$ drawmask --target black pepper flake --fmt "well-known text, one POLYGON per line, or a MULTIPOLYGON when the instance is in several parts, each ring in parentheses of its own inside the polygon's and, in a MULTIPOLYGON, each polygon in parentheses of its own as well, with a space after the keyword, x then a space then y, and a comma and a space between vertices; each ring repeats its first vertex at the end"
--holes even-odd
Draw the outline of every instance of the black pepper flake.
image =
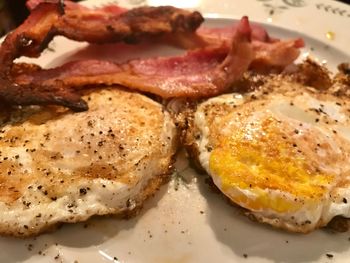
POLYGON ((87 124, 89 127, 93 127, 93 121, 91 120, 90 119, 87 123, 87 124))
POLYGON ((325 255, 329 258, 333 258, 335 256, 332 254, 328 253, 325 255))
POLYGON ((245 258, 248 258, 248 255, 247 254, 243 254, 244 259, 245 258))
POLYGON ((79 190, 80 194, 81 195, 83 195, 87 194, 87 190, 84 188, 82 188, 79 190))
POLYGON ((347 204, 345 203, 347 203, 347 199, 345 198, 343 198, 343 203, 347 204))
POLYGON ((33 249, 33 244, 28 244, 27 248, 29 252, 30 251, 33 249))
POLYGON ((113 258, 114 261, 118 261, 118 258, 116 257, 113 258))

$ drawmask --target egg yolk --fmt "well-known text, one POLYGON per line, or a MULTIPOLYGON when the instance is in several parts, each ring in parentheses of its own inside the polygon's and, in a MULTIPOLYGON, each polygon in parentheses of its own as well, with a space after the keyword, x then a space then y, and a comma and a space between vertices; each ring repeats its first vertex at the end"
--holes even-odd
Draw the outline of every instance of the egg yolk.
POLYGON ((248 127, 243 127, 237 131, 230 137, 221 136, 223 137, 218 139, 218 144, 211 153, 209 161, 209 167, 213 175, 220 179, 220 188, 226 194, 235 202, 244 207, 254 210, 271 209, 279 212, 296 211, 306 203, 310 204, 319 202, 325 195, 328 191, 329 184, 334 180, 334 176, 325 174, 312 167, 301 153, 297 150, 296 145, 288 139, 275 119, 271 118, 262 121, 259 126, 252 129, 248 127), (275 194, 271 194, 271 190, 277 190, 275 194))

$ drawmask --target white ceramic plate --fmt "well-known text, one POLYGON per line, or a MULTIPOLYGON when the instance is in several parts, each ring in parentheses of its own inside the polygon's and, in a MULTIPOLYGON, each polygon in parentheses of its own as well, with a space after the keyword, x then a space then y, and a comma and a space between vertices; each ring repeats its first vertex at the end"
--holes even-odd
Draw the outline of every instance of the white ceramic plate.
MULTIPOLYGON (((218 194, 211 191, 204 181, 204 177, 197 174, 189 166, 182 151, 176 165, 178 173, 170 183, 161 188, 151 200, 147 201, 141 214, 128 221, 109 218, 93 219, 86 223, 65 225, 56 232, 42 235, 38 238, 21 240, 12 238, 0 238, 0 262, 148 262, 163 263, 214 262, 285 262, 289 263, 300 262, 349 262, 350 254, 350 233, 336 234, 321 230, 307 235, 291 234, 276 230, 270 227, 252 222, 242 216, 218 194), (326 255, 331 254, 333 259, 326 255)), ((167 47, 157 46, 129 47, 129 52, 118 53, 118 45, 92 46, 71 41, 58 37, 36 62, 47 67, 56 66, 66 61, 79 58, 106 58, 118 60, 140 57, 169 55, 181 52, 167 47)), ((344 61, 350 61, 345 45, 337 40, 337 35, 346 34, 350 44, 350 34, 344 29, 336 32, 333 40, 317 34, 323 30, 319 28, 309 33, 304 28, 298 33, 293 30, 294 19, 289 30, 287 23, 281 23, 282 27, 270 22, 266 26, 271 35, 283 38, 302 36, 307 43, 301 59, 308 54, 334 69, 337 64, 344 61)), ((271 18, 271 10, 264 16, 266 10, 262 8, 263 4, 276 4, 278 0, 249 1, 258 11, 251 11, 255 8, 243 9, 247 2, 226 0, 221 4, 214 5, 209 1, 189 1, 186 7, 193 8, 198 7, 202 12, 214 14, 208 7, 214 6, 216 18, 207 20, 207 26, 224 26, 234 21, 218 18, 219 13, 226 18, 229 11, 224 7, 242 3, 240 14, 249 14, 252 20, 256 19, 252 12, 257 12, 257 20, 262 22, 271 18)), ((328 19, 330 25, 338 24, 330 19, 337 19, 336 15, 322 15, 323 19, 328 19)), ((306 1, 281 0, 280 3, 305 3, 306 1)), ((282 21, 283 12, 292 12, 283 8, 276 16, 282 21)), ((128 4, 142 4, 146 1, 130 0, 128 4)), ((349 15, 350 9, 346 6, 342 6, 349 15)), ((95 5, 97 1, 91 1, 86 4, 95 5)), ((236 10, 231 17, 239 17, 236 10)), ((159 5, 159 1, 148 1, 152 3, 159 5)), ((330 5, 328 1, 322 5, 330 5)), ((350 17, 346 21, 350 22, 350 17)))

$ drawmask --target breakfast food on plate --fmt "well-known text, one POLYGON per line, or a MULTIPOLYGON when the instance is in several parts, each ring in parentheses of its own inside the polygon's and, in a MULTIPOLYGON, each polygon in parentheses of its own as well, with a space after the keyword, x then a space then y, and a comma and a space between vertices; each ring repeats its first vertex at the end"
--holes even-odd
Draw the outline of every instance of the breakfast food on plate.
POLYGON ((208 100, 200 104, 191 116, 192 120, 186 142, 191 150, 192 154, 211 177, 215 185, 235 204, 244 208, 246 213, 258 221, 291 231, 305 233, 327 225, 335 217, 350 217, 350 183, 350 127, 349 116, 350 104, 349 97, 344 92, 350 89, 350 77, 340 73, 333 81, 326 75, 326 71, 310 61, 299 67, 302 71, 293 73, 289 76, 285 75, 267 76, 250 76, 247 80, 252 91, 243 90, 238 93, 225 94, 208 100), (324 83, 322 90, 302 84, 310 81, 310 75, 324 83))
POLYGON ((0 234, 19 236, 28 236, 37 234, 64 222, 76 222, 83 221, 94 215, 104 215, 113 214, 126 216, 136 212, 145 199, 154 193, 161 184, 167 181, 177 146, 175 126, 170 116, 161 105, 142 95, 117 88, 87 90, 84 98, 89 102, 89 111, 74 113, 61 107, 25 107, 13 111, 2 110, 0 117, 0 234))
MULTIPOLYGON (((246 17, 226 28, 199 28, 203 20, 201 14, 172 7, 144 7, 129 10, 112 5, 96 9, 91 9, 69 1, 33 1, 27 2, 32 11, 27 20, 5 38, 0 48, 0 207, 2 211, 0 218, 0 234, 19 236, 35 235, 64 222, 81 222, 94 215, 128 215, 135 212, 150 195, 167 179, 178 143, 177 136, 178 130, 164 106, 153 99, 170 99, 176 97, 194 100, 215 96, 235 89, 246 71, 280 72, 295 61, 304 43, 301 39, 283 40, 271 38, 263 28, 255 24, 251 25, 246 17), (22 56, 38 57, 55 35, 61 35, 74 40, 92 43, 105 43, 124 42, 129 45, 142 41, 150 41, 173 45, 189 50, 181 56, 136 59, 120 63, 103 60, 88 60, 72 61, 56 68, 46 69, 34 64, 19 63, 13 60, 22 56), (152 95, 152 99, 144 95, 131 92, 130 89, 152 95)), ((232 164, 228 160, 238 157, 225 152, 225 148, 214 149, 214 173, 208 168, 208 172, 215 178, 225 177, 232 164)), ((259 114, 247 107, 249 99, 240 99, 242 110, 247 113, 238 120, 241 129, 230 142, 244 152, 244 147, 238 146, 245 129, 244 116, 259 114)), ((258 101, 272 99, 274 93, 282 101, 297 95, 296 91, 275 88, 269 94, 251 93, 250 98, 255 95, 258 101)), ((206 142, 214 145, 221 137, 199 132, 197 148, 202 152, 207 148, 206 142)), ((201 105, 196 115, 200 114, 202 108, 233 97, 225 94, 201 105)), ((271 138, 276 141, 276 132, 280 126, 271 119, 271 138)), ((336 175, 321 172, 322 185, 328 186, 324 180, 336 175)), ((305 92, 311 97, 317 94, 308 88, 302 88, 305 92)), ((331 95, 319 95, 321 100, 334 99, 331 95)), ((302 190, 302 198, 308 199, 308 190, 302 190)), ((298 155, 297 164, 303 165, 302 158, 298 155)), ((330 134, 342 143, 341 136, 330 134)), ((258 104, 257 108, 264 110, 268 107, 258 104)), ((205 125, 211 126, 210 121, 203 118, 205 125)), ((301 167, 297 172, 306 177, 301 167)), ((218 112, 223 117, 230 112, 218 112)), ((262 142, 259 148, 268 147, 262 142)), ((204 153, 204 160, 211 154, 204 153)), ((269 117, 262 115, 261 121, 269 117)), ((317 134, 316 130, 311 129, 312 134, 317 134)), ((277 160, 284 160, 282 154, 277 160)), ((217 106, 225 110, 227 106, 217 106)), ((286 145, 281 145, 292 152, 286 145)), ((284 202, 276 197, 277 202, 284 202)))

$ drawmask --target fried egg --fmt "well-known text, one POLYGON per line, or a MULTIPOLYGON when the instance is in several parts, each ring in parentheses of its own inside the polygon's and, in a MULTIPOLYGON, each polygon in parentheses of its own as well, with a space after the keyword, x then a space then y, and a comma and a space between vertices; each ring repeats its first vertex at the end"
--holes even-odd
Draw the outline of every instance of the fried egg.
POLYGON ((146 198, 154 193, 168 178, 177 144, 176 128, 171 117, 160 104, 140 94, 124 91, 117 88, 91 91, 83 97, 89 103, 89 111, 77 113, 58 107, 25 107, 14 110, 2 110, 0 117, 0 234, 19 236, 35 235, 60 223, 69 223, 83 221, 94 215, 131 215, 141 206, 146 198))
POLYGON ((193 117, 193 127, 191 132, 200 164, 212 178, 215 185, 234 203, 244 208, 257 220, 289 231, 306 233, 327 225, 335 216, 350 217, 350 100, 343 97, 338 97, 307 87, 281 79, 271 79, 256 91, 244 94, 226 94, 206 101, 198 106, 193 117))

